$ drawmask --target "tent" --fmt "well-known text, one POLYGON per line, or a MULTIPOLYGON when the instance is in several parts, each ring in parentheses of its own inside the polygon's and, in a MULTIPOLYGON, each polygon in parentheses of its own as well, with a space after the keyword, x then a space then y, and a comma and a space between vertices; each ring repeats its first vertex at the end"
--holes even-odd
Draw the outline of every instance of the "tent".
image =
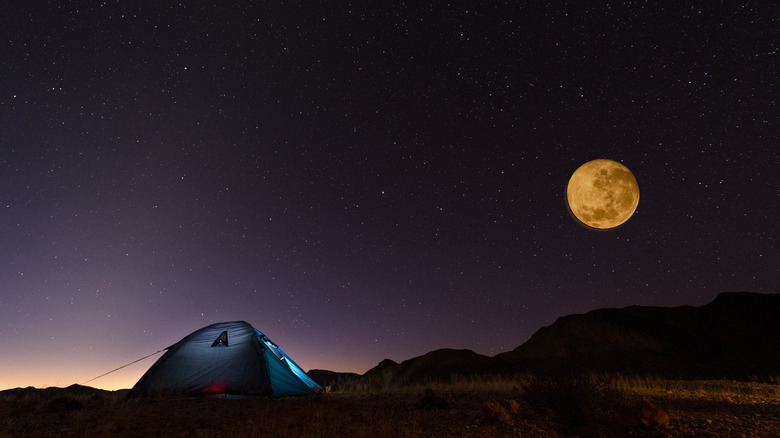
POLYGON ((233 394, 271 396, 298 395, 318 392, 322 388, 308 376, 299 366, 265 335, 243 320, 213 324, 196 331, 166 349, 166 353, 155 362, 130 391, 128 397, 148 395, 158 393, 211 394, 233 394))

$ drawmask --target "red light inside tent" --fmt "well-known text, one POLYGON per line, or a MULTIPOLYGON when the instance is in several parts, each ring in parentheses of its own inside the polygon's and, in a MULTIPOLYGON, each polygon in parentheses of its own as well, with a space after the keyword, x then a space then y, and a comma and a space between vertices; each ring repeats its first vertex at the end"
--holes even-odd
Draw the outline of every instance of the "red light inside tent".
POLYGON ((226 387, 224 384, 218 383, 214 383, 216 384, 213 384, 207 388, 206 388, 205 392, 209 393, 213 393, 220 392, 224 391, 226 387))

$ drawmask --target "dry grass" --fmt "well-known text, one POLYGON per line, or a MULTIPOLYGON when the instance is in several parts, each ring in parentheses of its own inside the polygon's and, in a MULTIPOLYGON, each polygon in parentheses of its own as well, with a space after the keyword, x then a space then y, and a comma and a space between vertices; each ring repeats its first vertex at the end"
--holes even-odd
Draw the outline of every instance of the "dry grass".
POLYGON ((572 374, 551 376, 526 375, 497 378, 471 378, 453 377, 452 382, 409 386, 393 386, 379 382, 343 382, 328 393, 315 396, 273 399, 233 400, 204 398, 190 399, 165 398, 124 401, 121 392, 91 395, 53 395, 43 392, 0 398, 0 437, 43 436, 101 437, 105 436, 242 437, 407 437, 566 436, 570 435, 615 437, 626 436, 780 436, 780 385, 768 383, 722 381, 680 381, 638 377, 581 375, 572 374), (668 429, 643 426, 639 421, 638 405, 645 397, 669 411, 671 421, 668 429), (519 402, 520 409, 509 422, 490 419, 483 407, 488 400, 511 399, 519 402))
POLYGON ((712 402, 722 402, 740 405, 750 405, 773 404, 780 402, 780 385, 773 383, 745 382, 724 380, 685 380, 685 381, 643 377, 626 378, 621 376, 616 376, 611 379, 616 387, 622 391, 657 399, 686 401, 705 400, 712 402))

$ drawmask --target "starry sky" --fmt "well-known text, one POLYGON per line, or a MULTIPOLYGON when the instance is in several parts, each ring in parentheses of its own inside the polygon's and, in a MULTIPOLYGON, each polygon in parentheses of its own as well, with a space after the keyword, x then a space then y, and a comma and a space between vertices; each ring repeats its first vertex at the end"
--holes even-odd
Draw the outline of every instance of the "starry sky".
MULTIPOLYGON (((385 358, 401 361, 440 348, 466 348, 488 356, 512 350, 558 317, 605 307, 703 305, 725 291, 777 292, 780 281, 777 219, 780 215, 780 133, 777 104, 780 22, 773 2, 609 2, 433 2, 131 2, 8 2, 0 19, 0 309, 0 388, 62 386, 83 382, 166 347, 209 323, 244 319, 276 342, 303 367, 363 373, 385 358), (564 193, 570 175, 582 164, 598 157, 619 161, 633 171, 642 192, 637 212, 625 225, 606 232, 580 226, 568 211, 564 193)), ((159 354, 87 384, 105 389, 130 388, 159 354)))

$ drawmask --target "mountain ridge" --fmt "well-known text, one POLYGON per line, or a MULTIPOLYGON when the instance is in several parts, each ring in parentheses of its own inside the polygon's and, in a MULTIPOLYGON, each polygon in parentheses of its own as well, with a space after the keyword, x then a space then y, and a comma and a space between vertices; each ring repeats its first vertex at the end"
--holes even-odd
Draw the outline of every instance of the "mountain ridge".
POLYGON ((527 341, 511 351, 491 357, 478 354, 470 350, 440 349, 397 363, 387 359, 361 377, 376 379, 381 374, 383 380, 399 384, 447 380, 456 375, 468 376, 527 372, 566 368, 584 371, 653 375, 674 378, 725 378, 744 379, 777 375, 780 368, 780 341, 775 340, 772 334, 780 332, 780 294, 764 294, 749 292, 723 292, 711 302, 699 307, 687 305, 674 307, 640 306, 595 309, 586 313, 561 316, 553 324, 540 328, 527 341))

